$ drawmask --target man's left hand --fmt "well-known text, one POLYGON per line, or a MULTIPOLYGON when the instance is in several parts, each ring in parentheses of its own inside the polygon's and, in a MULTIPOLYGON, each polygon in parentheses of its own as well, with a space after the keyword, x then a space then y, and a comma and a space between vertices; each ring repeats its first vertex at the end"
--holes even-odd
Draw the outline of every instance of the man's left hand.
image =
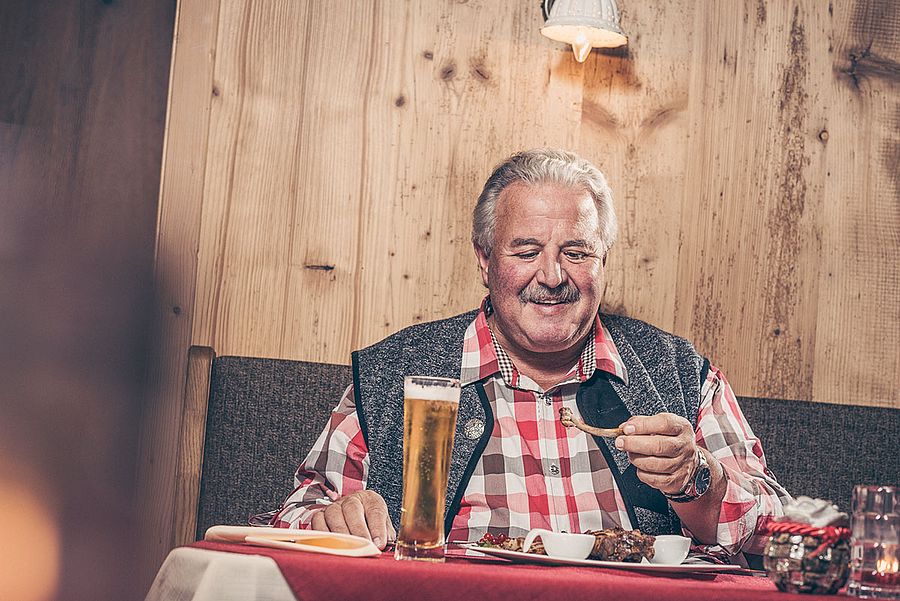
POLYGON ((697 467, 697 446, 692 426, 685 418, 669 413, 664 413, 651 416, 634 416, 622 425, 624 435, 617 438, 615 442, 617 448, 627 452, 630 462, 636 467, 638 479, 666 494, 676 494, 684 490, 697 467))

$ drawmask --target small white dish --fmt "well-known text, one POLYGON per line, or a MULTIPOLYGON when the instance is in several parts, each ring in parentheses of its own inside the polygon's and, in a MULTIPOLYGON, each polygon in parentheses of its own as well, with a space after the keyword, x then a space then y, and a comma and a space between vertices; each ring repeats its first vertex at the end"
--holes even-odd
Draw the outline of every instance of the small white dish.
POLYGON ((667 565, 672 566, 682 564, 687 557, 690 550, 691 543, 691 539, 683 536, 675 535, 658 535, 655 537, 654 550, 654 557, 650 559, 650 563, 658 565, 667 565))
POLYGON ((554 558, 585 560, 590 555, 596 540, 594 536, 590 534, 558 533, 544 529, 532 529, 527 535, 523 543, 523 551, 527 552, 536 538, 540 537, 547 555, 554 558))

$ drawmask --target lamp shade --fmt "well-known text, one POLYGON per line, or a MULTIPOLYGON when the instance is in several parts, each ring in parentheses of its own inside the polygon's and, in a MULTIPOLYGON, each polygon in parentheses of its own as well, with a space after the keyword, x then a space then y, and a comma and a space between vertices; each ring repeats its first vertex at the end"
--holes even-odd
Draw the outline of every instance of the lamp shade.
POLYGON ((553 40, 571 44, 577 60, 583 62, 593 47, 618 47, 627 43, 627 39, 619 24, 619 12, 615 0, 545 0, 545 6, 549 6, 546 22, 540 33, 553 40))

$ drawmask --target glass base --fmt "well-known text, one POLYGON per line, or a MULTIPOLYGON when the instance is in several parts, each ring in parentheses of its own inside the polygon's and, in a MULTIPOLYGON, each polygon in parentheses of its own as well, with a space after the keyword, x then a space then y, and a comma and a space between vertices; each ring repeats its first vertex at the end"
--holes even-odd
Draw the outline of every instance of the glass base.
POLYGON ((850 582, 847 588, 847 595, 859 598, 874 599, 900 599, 900 586, 894 585, 882 586, 856 582, 850 582))
POLYGON ((394 555, 396 560, 412 560, 434 562, 445 562, 444 554, 445 550, 443 545, 428 547, 397 541, 394 555))

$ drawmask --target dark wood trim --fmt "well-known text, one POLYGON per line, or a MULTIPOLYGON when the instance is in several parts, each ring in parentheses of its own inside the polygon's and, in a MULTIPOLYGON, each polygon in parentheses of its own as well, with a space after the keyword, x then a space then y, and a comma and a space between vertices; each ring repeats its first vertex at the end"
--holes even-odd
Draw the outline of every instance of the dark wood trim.
POLYGON ((175 494, 173 524, 174 544, 178 547, 195 541, 205 438, 206 423, 211 377, 211 371, 215 353, 212 348, 204 346, 191 346, 188 352, 187 369, 184 389, 182 421, 179 439, 175 478, 175 494))

